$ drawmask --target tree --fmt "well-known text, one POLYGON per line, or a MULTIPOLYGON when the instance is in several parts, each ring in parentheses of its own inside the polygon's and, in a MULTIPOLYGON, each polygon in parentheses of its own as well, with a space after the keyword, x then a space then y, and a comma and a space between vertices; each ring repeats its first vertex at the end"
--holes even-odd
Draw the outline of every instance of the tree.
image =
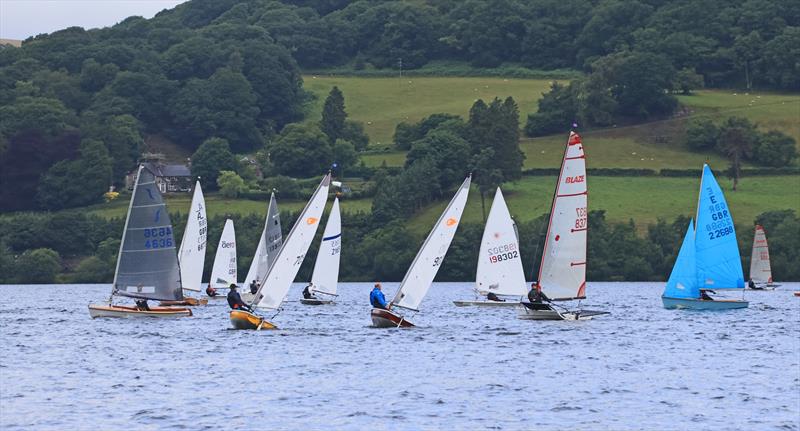
POLYGON ((39 183, 37 194, 37 200, 41 208, 53 210, 87 205, 101 201, 103 192, 107 191, 112 182, 112 160, 104 144, 100 140, 88 139, 81 142, 79 159, 71 161, 61 161, 52 166, 42 177, 39 183))
POLYGON ((502 171, 497 168, 494 162, 495 154, 493 148, 486 148, 472 158, 472 164, 473 180, 478 186, 481 198, 481 205, 484 222, 486 221, 485 195, 500 186, 503 182, 503 178, 502 171))
POLYGON ((513 180, 521 177, 524 155, 519 147, 520 132, 519 127, 519 114, 517 105, 513 98, 509 97, 502 101, 496 97, 488 106, 480 99, 474 103, 470 111, 470 116, 468 124, 468 138, 472 146, 471 154, 477 154, 484 148, 490 147, 494 150, 496 167, 501 171, 505 181, 513 180))
POLYGON ((694 69, 683 68, 676 72, 672 86, 674 88, 680 91, 684 95, 691 95, 693 90, 701 88, 704 86, 703 76, 697 73, 694 69))
POLYGON ((342 93, 335 85, 329 93, 324 103, 320 125, 320 129, 327 135, 331 143, 335 142, 338 138, 342 137, 342 132, 344 128, 347 115, 345 110, 344 97, 342 93))
MULTIPOLYGON (((469 161, 470 148, 468 143, 459 136, 447 130, 435 130, 430 132, 423 138, 414 142, 406 157, 406 169, 421 160, 429 160, 435 168, 435 179, 441 187, 446 189, 455 184, 459 184, 469 168, 469 161)), ((427 182, 434 179, 426 178, 427 182)))
POLYGON ((340 168, 340 172, 346 167, 353 167, 358 161, 359 156, 354 147, 353 144, 348 141, 341 139, 337 139, 332 148, 333 161, 337 163, 340 168))
POLYGON ((39 248, 26 251, 19 256, 14 263, 14 271, 15 275, 13 279, 15 283, 37 283, 39 284, 55 282, 56 276, 61 271, 61 259, 58 253, 48 248, 39 248))
POLYGON ((710 119, 701 117, 688 120, 686 131, 686 146, 695 151, 703 151, 713 149, 717 144, 719 133, 719 128, 710 119))
POLYGON ((333 158, 331 145, 327 136, 315 124, 290 124, 285 127, 276 141, 268 146, 271 163, 273 164, 277 173, 285 175, 304 177, 320 174, 329 168, 333 158))
POLYGON ((753 151, 753 157, 756 162, 763 165, 774 167, 789 166, 797 156, 796 144, 793 138, 779 131, 772 130, 766 133, 760 134, 758 142, 753 151))
POLYGON ((246 189, 243 179, 233 171, 224 170, 219 172, 219 176, 217 178, 217 184, 223 196, 230 199, 235 198, 246 189))
POLYGON ((731 163, 731 172, 734 180, 733 187, 733 191, 736 191, 740 175, 741 164, 744 159, 750 157, 754 149, 758 142, 758 132, 755 125, 745 118, 737 117, 729 117, 720 128, 720 133, 717 146, 721 152, 727 156, 731 163))
POLYGON ((618 113, 622 115, 644 118, 655 115, 671 114, 677 106, 677 100, 670 93, 675 73, 674 68, 666 57, 650 53, 634 52, 622 52, 601 58, 592 64, 592 72, 589 77, 589 81, 598 80, 609 85, 611 94, 617 104, 618 113))
POLYGON ((192 156, 191 161, 191 172, 193 176, 199 177, 203 188, 209 190, 213 190, 217 188, 217 181, 220 171, 226 170, 233 171, 238 167, 234 156, 231 152, 227 140, 215 137, 207 139, 197 150, 192 156))

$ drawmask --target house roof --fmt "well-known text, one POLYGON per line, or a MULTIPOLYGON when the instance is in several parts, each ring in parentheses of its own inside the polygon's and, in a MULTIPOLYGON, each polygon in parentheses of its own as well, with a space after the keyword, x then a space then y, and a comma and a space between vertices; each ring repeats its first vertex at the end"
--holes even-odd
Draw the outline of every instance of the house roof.
POLYGON ((157 177, 190 177, 191 173, 188 167, 184 165, 170 164, 159 164, 145 161, 144 166, 149 170, 157 177))

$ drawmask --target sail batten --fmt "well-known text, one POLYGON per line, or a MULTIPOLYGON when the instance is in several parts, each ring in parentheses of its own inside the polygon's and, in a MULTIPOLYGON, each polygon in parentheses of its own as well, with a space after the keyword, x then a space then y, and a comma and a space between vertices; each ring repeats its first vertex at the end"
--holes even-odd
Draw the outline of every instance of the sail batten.
POLYGON ((282 303, 303 261, 316 232, 326 203, 331 179, 328 173, 322 181, 304 208, 273 260, 268 269, 263 282, 256 293, 254 303, 258 308, 278 309, 282 303))
POLYGON ((487 294, 524 296, 527 292, 519 246, 518 238, 514 224, 500 188, 498 187, 487 219, 481 242, 476 274, 476 290, 483 295, 487 294))
POLYGON ((468 176, 461 185, 452 199, 433 227, 408 269, 392 302, 396 306, 416 311, 430 287, 442 263, 459 224, 468 196, 472 176, 468 176))
POLYGON ((155 183, 155 176, 141 165, 138 170, 133 192, 127 215, 117 262, 112 290, 112 295, 117 295, 156 300, 177 300, 182 298, 181 279, 171 222, 162 197, 155 183))
POLYGON ((330 295, 336 295, 341 253, 341 218, 338 198, 335 198, 323 235, 315 263, 312 275, 311 282, 313 286, 313 291, 330 295))
POLYGON ((588 221, 588 195, 585 156, 581 139, 577 133, 571 132, 564 152, 558 179, 553 198, 547 232, 540 265, 538 281, 543 291, 550 299, 557 300, 579 299, 585 297, 586 274, 586 252, 588 221))

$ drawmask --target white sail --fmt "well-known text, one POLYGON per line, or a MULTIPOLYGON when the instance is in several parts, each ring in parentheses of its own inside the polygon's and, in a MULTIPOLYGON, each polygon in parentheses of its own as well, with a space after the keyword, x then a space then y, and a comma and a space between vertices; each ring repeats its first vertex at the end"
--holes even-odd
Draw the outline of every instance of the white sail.
POLYGON ((217 248, 213 267, 210 280, 210 285, 214 288, 227 288, 233 283, 237 283, 237 264, 235 234, 233 220, 227 219, 221 236, 217 248))
POLYGON ((767 240, 765 232, 762 226, 756 225, 754 239, 752 249, 750 269, 750 278, 757 284, 767 284, 773 282, 772 278, 770 261, 767 240))
POLYGON ((259 285, 264 278, 271 262, 270 256, 274 257, 282 243, 282 238, 280 222, 280 217, 274 193, 272 193, 268 207, 264 228, 260 237, 258 245, 244 282, 243 287, 248 288, 253 280, 258 280, 259 285))
POLYGON ((205 202, 200 183, 198 180, 195 187, 184 233, 178 255, 183 289, 195 291, 200 291, 201 288, 205 257, 207 236, 207 219, 205 202))
POLYGON ((527 292, 526 285, 516 229, 500 188, 498 186, 490 211, 482 237, 477 267, 476 280, 476 290, 484 295, 491 292, 497 295, 507 295, 524 296, 527 292))
POLYGON ((419 306, 430 287, 444 259, 446 253, 455 234, 468 198, 471 176, 468 176, 462 184, 430 232, 404 277, 396 295, 392 301, 394 305, 404 308, 416 310, 419 306))
POLYGON ((256 294, 254 302, 258 308, 278 309, 282 303, 304 259, 310 245, 314 237, 325 207, 330 183, 330 174, 327 174, 324 178, 300 215, 283 243, 275 259, 270 266, 262 284, 256 294))
POLYGON ((541 262, 538 280, 543 291, 550 299, 571 299, 585 297, 587 233, 587 203, 588 199, 587 192, 585 158, 580 136, 571 132, 564 155, 551 209, 550 219, 541 262))
POLYGON ((338 198, 335 198, 328 221, 325 228, 312 275, 311 282, 313 286, 313 291, 332 295, 336 295, 340 262, 341 250, 341 219, 338 198))

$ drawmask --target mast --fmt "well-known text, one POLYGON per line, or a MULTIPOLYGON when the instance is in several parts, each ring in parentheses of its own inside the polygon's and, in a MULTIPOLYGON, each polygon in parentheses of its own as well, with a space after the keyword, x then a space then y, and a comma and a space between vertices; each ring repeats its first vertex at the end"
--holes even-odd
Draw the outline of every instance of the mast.
POLYGON ((144 167, 141 163, 138 167, 136 179, 135 183, 134 183, 132 195, 130 200, 125 222, 121 241, 115 268, 114 279, 112 285, 111 297, 109 299, 109 304, 117 290, 118 273, 124 246, 127 231, 131 215, 133 204, 141 177, 141 173, 144 167))

